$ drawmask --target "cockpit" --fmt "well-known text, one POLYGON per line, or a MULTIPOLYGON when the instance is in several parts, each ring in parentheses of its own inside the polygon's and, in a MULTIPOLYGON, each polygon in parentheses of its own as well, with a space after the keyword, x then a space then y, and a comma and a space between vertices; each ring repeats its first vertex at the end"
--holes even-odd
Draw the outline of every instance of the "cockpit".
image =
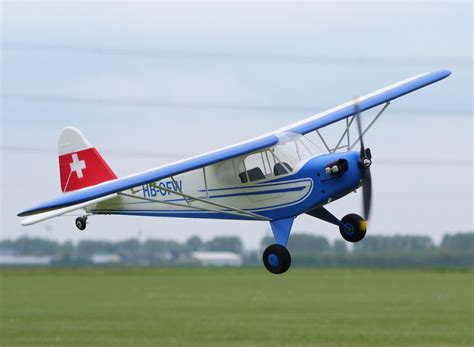
POLYGON ((235 185, 274 178, 292 173, 299 163, 316 155, 321 153, 320 149, 304 136, 299 134, 287 132, 278 135, 279 141, 275 146, 267 148, 222 162, 217 168, 217 177, 223 183, 231 185, 235 185))

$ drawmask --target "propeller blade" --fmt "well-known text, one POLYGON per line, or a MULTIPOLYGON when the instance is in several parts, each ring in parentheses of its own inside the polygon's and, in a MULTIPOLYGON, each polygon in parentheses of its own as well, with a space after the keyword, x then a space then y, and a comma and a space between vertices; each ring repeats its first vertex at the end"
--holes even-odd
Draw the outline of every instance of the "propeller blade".
POLYGON ((363 197, 363 204, 364 220, 368 220, 370 216, 371 205, 372 201, 372 184, 370 168, 367 168, 363 170, 363 185, 362 189, 363 197))
POLYGON ((363 139, 363 134, 360 116, 360 108, 358 102, 358 98, 355 101, 355 114, 359 136, 360 146, 360 158, 359 163, 362 170, 362 190, 363 196, 362 200, 363 206, 364 219, 368 220, 370 215, 372 196, 372 184, 370 168, 372 156, 370 149, 365 147, 363 139))

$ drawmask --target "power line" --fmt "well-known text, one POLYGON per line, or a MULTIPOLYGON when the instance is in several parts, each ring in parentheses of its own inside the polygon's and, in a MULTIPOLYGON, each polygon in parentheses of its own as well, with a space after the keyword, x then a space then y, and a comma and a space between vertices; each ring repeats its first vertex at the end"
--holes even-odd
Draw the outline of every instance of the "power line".
POLYGON ((399 57, 395 58, 389 57, 360 57, 346 56, 342 57, 332 56, 311 56, 279 54, 249 53, 210 52, 202 51, 191 51, 156 49, 137 49, 114 47, 92 46, 79 46, 56 44, 23 42, 7 41, 1 44, 2 49, 19 51, 50 52, 95 55, 111 55, 132 57, 191 60, 203 60, 238 61, 252 63, 276 63, 309 64, 366 65, 438 65, 442 65, 464 67, 471 67, 473 62, 469 59, 461 59, 457 58, 447 59, 419 58, 420 59, 399 57))
POLYGON ((474 166, 474 161, 470 160, 458 160, 444 159, 440 160, 434 159, 382 159, 376 159, 376 164, 387 165, 398 165, 421 166, 474 166))
MULTIPOLYGON (((295 112, 312 114, 323 108, 314 106, 278 105, 243 104, 223 103, 187 102, 177 102, 150 100, 143 99, 139 100, 113 98, 89 97, 81 97, 69 95, 48 95, 24 93, 12 93, 6 92, 0 94, 0 98, 4 100, 16 102, 64 103, 67 104, 79 104, 101 106, 127 106, 151 108, 188 109, 199 110, 231 110, 261 112, 295 112)), ((414 115, 422 115, 429 114, 442 115, 446 114, 467 115, 471 114, 471 110, 399 110, 395 109, 390 112, 414 115)))
POLYGON ((88 104, 106 106, 132 106, 153 108, 203 109, 207 110, 211 109, 218 110, 228 109, 232 110, 264 112, 273 111, 295 112, 293 111, 313 112, 315 107, 288 106, 258 105, 254 104, 252 105, 236 104, 189 102, 176 102, 149 100, 138 100, 111 98, 85 97, 79 97, 68 95, 51 95, 29 94, 5 93, 1 93, 0 97, 6 100, 26 102, 44 102, 61 103, 84 104, 88 104))
MULTIPOLYGON (((376 160, 376 164, 391 166, 396 165, 436 166, 474 166, 474 161, 470 160, 432 159, 385 159, 381 158, 376 160)), ((165 152, 137 151, 108 150, 104 151, 101 151, 103 154, 113 156, 141 158, 163 158, 180 159, 190 157, 193 155, 192 154, 165 152)), ((54 148, 19 146, 0 146, 0 151, 13 152, 36 153, 55 153, 57 152, 54 148)))
MULTIPOLYGON (((169 152, 153 152, 121 151, 111 150, 109 151, 103 151, 103 154, 113 156, 127 157, 142 158, 165 158, 178 159, 193 156, 188 154, 173 153, 169 152)), ((35 153, 57 153, 57 150, 50 148, 33 147, 21 146, 0 146, 0 151, 12 152, 35 153)))

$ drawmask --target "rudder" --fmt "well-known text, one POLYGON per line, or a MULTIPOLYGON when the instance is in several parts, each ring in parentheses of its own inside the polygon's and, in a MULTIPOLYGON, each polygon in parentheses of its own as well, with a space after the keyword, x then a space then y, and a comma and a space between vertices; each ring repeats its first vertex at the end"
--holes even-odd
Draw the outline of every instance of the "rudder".
POLYGON ((115 179, 117 179, 117 176, 95 148, 88 141, 82 133, 77 128, 71 127, 66 127, 59 133, 58 149, 60 176, 61 192, 67 192, 77 190, 115 179))

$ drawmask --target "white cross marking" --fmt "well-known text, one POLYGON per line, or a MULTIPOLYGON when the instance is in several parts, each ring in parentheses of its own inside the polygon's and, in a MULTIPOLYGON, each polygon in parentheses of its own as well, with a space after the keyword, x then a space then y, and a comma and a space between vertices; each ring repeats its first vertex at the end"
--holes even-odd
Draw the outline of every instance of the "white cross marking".
POLYGON ((70 163, 70 168, 71 172, 75 171, 78 178, 83 178, 83 175, 82 170, 86 168, 86 164, 84 160, 79 161, 79 159, 77 153, 73 153, 75 154, 72 154, 72 158, 73 162, 70 163))

